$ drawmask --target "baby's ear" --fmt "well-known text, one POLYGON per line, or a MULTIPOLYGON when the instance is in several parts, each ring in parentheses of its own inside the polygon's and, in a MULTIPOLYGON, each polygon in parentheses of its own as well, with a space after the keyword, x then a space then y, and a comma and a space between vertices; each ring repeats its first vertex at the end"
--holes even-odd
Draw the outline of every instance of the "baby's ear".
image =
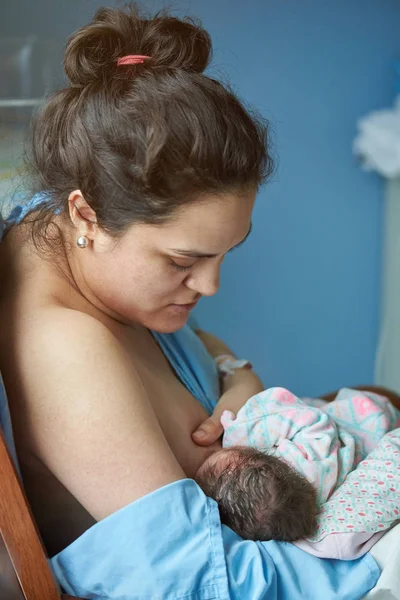
POLYGON ((224 410, 221 416, 220 421, 225 431, 233 421, 236 420, 236 416, 233 412, 228 410, 224 410))

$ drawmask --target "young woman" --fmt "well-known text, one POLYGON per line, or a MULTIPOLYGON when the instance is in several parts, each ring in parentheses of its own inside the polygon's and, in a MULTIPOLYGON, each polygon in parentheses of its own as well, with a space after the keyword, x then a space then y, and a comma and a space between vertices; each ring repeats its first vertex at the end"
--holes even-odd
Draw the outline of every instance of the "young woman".
MULTIPOLYGON (((236 560, 232 555, 232 539, 223 542, 217 508, 190 480, 220 434, 219 416, 226 407, 235 411, 263 386, 251 368, 238 368, 219 385, 213 357, 232 353, 212 335, 200 334, 206 347, 185 324, 197 301, 218 291, 221 264, 227 252, 244 242, 249 233, 256 192, 271 170, 266 124, 248 112, 233 93, 204 73, 210 59, 211 43, 208 34, 191 20, 178 20, 167 15, 141 19, 133 5, 126 10, 101 9, 92 22, 68 39, 64 65, 70 84, 50 97, 33 122, 32 159, 38 194, 20 217, 21 223, 10 230, 1 246, 1 368, 9 399, 19 460, 26 490, 50 555, 59 553, 58 576, 67 590, 96 597, 180 597, 213 598, 232 597, 261 598, 260 589, 279 588, 282 577, 270 554, 255 543, 237 540, 236 560), (111 526, 106 538, 116 546, 107 549, 108 573, 94 578, 82 551, 79 575, 72 574, 70 548, 81 550, 79 542, 111 526), (140 545, 124 553, 132 559, 123 575, 113 568, 121 563, 116 547, 123 543, 119 517, 131 507, 136 511, 134 543, 140 545), (178 577, 169 564, 167 577, 160 557, 151 558, 153 527, 167 546, 163 556, 175 557, 178 577), (152 565, 154 577, 144 577, 143 560, 152 565), (180 542, 167 542, 172 523, 180 542), (131 591, 129 596, 116 591, 125 582, 131 591), (244 584, 236 569, 248 569, 244 584)), ((347 570, 353 577, 344 584, 354 590, 353 598, 373 585, 378 570, 371 559, 338 567, 308 556, 306 560, 332 590, 338 588, 347 570)), ((298 549, 292 548, 287 556, 298 576, 290 576, 292 589, 304 589, 304 575, 297 565, 298 549)), ((320 586, 314 597, 331 597, 320 586)))

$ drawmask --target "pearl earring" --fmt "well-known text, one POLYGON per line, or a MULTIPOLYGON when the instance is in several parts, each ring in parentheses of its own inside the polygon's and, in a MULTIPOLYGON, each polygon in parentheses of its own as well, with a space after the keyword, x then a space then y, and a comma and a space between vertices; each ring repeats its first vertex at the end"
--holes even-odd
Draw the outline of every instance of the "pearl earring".
POLYGON ((76 243, 79 248, 86 248, 88 244, 88 240, 86 236, 79 236, 76 243))

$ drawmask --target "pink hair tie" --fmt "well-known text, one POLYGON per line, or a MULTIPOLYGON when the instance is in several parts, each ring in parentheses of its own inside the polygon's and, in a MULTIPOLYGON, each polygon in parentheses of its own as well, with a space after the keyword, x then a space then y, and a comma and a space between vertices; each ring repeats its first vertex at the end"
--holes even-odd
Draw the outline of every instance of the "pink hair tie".
POLYGON ((149 59, 152 57, 141 55, 126 55, 126 56, 119 58, 117 62, 117 66, 126 65, 131 65, 140 64, 145 62, 145 60, 149 59))

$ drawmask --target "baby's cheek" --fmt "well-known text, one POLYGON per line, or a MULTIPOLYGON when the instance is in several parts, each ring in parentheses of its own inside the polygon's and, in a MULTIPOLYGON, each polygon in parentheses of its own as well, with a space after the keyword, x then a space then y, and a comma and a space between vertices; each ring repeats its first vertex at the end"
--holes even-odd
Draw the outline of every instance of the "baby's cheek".
POLYGON ((193 478, 197 483, 201 486, 203 479, 204 481, 204 476, 207 463, 207 459, 200 467, 195 474, 193 478))

